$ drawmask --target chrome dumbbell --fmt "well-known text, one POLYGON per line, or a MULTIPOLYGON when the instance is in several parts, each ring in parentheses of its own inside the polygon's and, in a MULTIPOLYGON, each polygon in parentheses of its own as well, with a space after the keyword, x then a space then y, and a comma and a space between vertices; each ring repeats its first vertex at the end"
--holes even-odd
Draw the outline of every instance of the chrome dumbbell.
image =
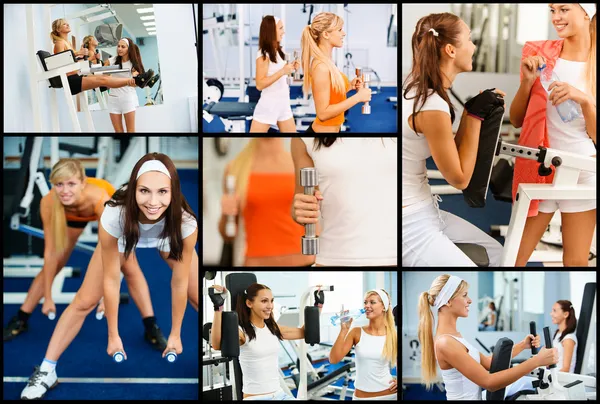
MULTIPOLYGON (((360 67, 356 67, 356 76, 363 79, 363 87, 365 88, 369 88, 370 77, 370 73, 364 73, 362 68, 360 67)), ((363 104, 363 105, 361 110, 363 115, 364 114, 370 114, 371 112, 371 106, 370 106, 368 101, 363 104)))
MULTIPOLYGON (((298 69, 294 72, 293 76, 294 80, 300 80, 301 78, 300 70, 298 69)), ((299 50, 294 50, 294 61, 299 59, 301 55, 299 50)))
MULTIPOLYGON (((319 240, 316 234, 316 223, 304 224, 305 230, 305 234, 302 238, 302 254, 307 255, 315 255, 319 253, 319 240)), ((300 170, 300 182, 302 187, 304 187, 304 194, 314 196, 315 192, 315 187, 318 186, 318 174, 316 168, 311 167, 309 168, 304 168, 300 170)))
MULTIPOLYGON (((225 228, 225 232, 228 237, 234 237, 236 234, 236 217, 231 215, 227 215, 225 228)), ((232 175, 228 175, 226 178, 226 190, 229 195, 234 195, 235 191, 235 177, 232 175)))

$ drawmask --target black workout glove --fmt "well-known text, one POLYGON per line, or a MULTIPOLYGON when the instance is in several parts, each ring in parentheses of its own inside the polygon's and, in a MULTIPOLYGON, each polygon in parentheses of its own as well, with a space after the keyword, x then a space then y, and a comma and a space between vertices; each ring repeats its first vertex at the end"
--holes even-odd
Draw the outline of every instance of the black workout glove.
POLYGON ((501 95, 494 92, 495 88, 485 90, 465 103, 465 108, 468 114, 482 121, 488 118, 492 112, 496 107, 504 105, 504 101, 501 95))
POLYGON ((213 294, 209 293, 209 296, 214 306, 214 311, 220 311, 221 308, 224 304, 225 300, 222 296, 222 294, 213 294))
POLYGON ((314 293, 315 301, 314 306, 319 308, 323 308, 322 307, 324 303, 324 292, 321 290, 315 290, 314 293))

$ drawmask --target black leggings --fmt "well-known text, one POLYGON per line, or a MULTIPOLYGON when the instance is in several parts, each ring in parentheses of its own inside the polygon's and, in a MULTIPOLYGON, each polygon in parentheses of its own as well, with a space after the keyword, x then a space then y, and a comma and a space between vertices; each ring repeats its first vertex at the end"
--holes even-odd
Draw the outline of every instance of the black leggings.
POLYGON ((81 76, 77 74, 75 75, 67 76, 67 78, 72 95, 76 95, 82 91, 82 76, 81 76))

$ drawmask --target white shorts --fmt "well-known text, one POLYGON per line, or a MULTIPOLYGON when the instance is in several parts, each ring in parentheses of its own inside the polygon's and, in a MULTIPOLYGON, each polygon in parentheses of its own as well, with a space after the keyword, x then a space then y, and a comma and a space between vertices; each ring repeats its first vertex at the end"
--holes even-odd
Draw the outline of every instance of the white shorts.
POLYGON ((274 95, 272 94, 265 97, 261 96, 255 108, 253 116, 253 120, 264 124, 275 125, 279 122, 287 120, 294 117, 291 108, 289 95, 282 94, 280 95, 274 95))
POLYGON ((486 248, 489 259, 489 267, 496 267, 500 265, 503 248, 499 242, 471 223, 457 216, 439 209, 437 195, 432 195, 432 199, 419 202, 402 209, 402 267, 429 266, 439 267, 456 266, 476 267, 475 263, 453 243, 472 243, 480 245, 486 248))
POLYGON ((129 113, 135 111, 139 104, 138 102, 137 95, 133 96, 113 95, 109 94, 108 99, 108 112, 111 114, 124 114, 129 113))
POLYGON ((352 397, 352 400, 390 400, 397 401, 397 393, 392 394, 388 395, 375 397, 365 398, 360 398, 356 397, 355 392, 352 397))
MULTIPOLYGON (((543 213, 554 213, 557 209, 564 213, 572 213, 583 212, 596 209, 596 199, 592 199, 590 200, 544 200, 539 202, 539 211, 543 213)), ((594 173, 582 171, 579 176, 578 184, 591 185, 596 185, 596 174, 594 173)))

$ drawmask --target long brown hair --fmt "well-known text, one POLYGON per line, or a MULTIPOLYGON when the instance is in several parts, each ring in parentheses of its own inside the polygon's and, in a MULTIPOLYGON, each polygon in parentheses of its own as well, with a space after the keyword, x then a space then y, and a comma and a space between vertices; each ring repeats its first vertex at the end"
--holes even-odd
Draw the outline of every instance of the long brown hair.
MULTIPOLYGON (((129 46, 128 49, 128 57, 131 62, 133 67, 139 74, 143 74, 145 72, 141 57, 139 48, 134 42, 134 41, 127 37, 123 37, 122 40, 126 40, 129 46)), ((122 69, 122 56, 117 54, 115 65, 119 65, 122 69)))
POLYGON ((285 56, 281 46, 277 39, 277 30, 274 16, 268 15, 263 18, 260 26, 259 35, 259 42, 258 46, 262 54, 262 58, 268 58, 273 63, 277 63, 277 52, 283 60, 285 56))
MULTIPOLYGON (((236 305, 236 311, 238 315, 238 320, 239 324, 251 340, 256 338, 256 334, 253 326, 250 321, 250 309, 246 304, 246 300, 254 301, 257 296, 259 291, 265 289, 272 290, 264 284, 254 283, 247 287, 245 293, 238 294, 236 305)), ((264 321, 266 325, 272 334, 276 335, 279 340, 283 340, 281 332, 273 316, 273 311, 271 311, 270 317, 264 321)))
POLYGON ((196 216, 187 202, 181 190, 180 180, 175 166, 171 159, 165 154, 153 152, 145 155, 137 162, 132 171, 128 183, 122 185, 105 204, 112 207, 124 206, 122 214, 124 215, 125 257, 127 259, 139 240, 140 234, 138 218, 140 211, 136 200, 137 174, 142 165, 148 160, 158 160, 165 165, 171 176, 171 201, 165 213, 165 223, 163 231, 159 237, 163 239, 170 238, 170 252, 168 257, 178 261, 182 261, 183 242, 181 230, 183 218, 182 209, 188 213, 199 223, 196 216))
MULTIPOLYGON (((561 343, 565 336, 571 333, 575 333, 577 325, 577 321, 574 309, 572 303, 568 300, 560 300, 556 302, 560 305, 562 311, 568 313, 568 317, 566 319, 566 327, 559 339, 561 343)), ((557 328, 554 335, 553 338, 554 339, 559 331, 557 328)))
POLYGON ((460 18, 452 13, 440 13, 438 14, 431 14, 420 19, 417 23, 415 31, 412 37, 412 47, 413 61, 411 71, 405 80, 406 84, 403 95, 405 99, 415 99, 412 115, 413 126, 416 130, 414 121, 417 109, 421 109, 430 95, 428 90, 431 89, 446 101, 450 108, 451 120, 454 124, 455 116, 454 108, 443 86, 442 74, 440 68, 441 55, 444 45, 450 44, 458 48, 462 46, 460 39, 460 18), (407 98, 407 94, 414 88, 416 93, 413 98, 407 98), (432 27, 439 34, 435 37, 432 32, 428 32, 432 27))
MULTIPOLYGON (((427 390, 431 389, 434 382, 437 378, 436 357, 435 359, 433 333, 434 315, 430 306, 434 306, 435 300, 450 277, 447 273, 434 279, 429 290, 421 293, 418 299, 418 316, 419 320, 418 333, 418 338, 421 345, 421 375, 422 379, 425 383, 427 390)), ((452 295, 449 301, 453 299, 468 288, 468 283, 462 280, 456 290, 452 295)))

